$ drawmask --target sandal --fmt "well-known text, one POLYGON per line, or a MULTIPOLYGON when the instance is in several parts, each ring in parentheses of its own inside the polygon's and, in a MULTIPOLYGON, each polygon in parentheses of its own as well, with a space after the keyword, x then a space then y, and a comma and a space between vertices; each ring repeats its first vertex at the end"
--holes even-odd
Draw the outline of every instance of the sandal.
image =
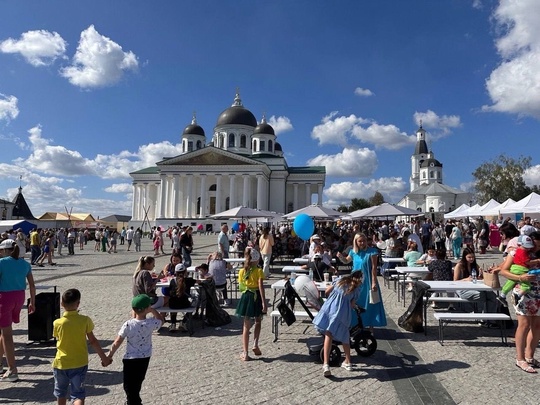
POLYGON ((240 358, 243 361, 248 361, 252 360, 251 356, 250 358, 247 352, 242 352, 240 358))
POLYGON ((537 360, 533 358, 525 358, 525 361, 531 366, 535 368, 540 368, 540 361, 537 360))
POLYGON ((532 373, 530 374, 537 373, 537 371, 525 360, 516 360, 516 366, 520 368, 522 370, 528 373, 532 373))
POLYGON ((253 347, 252 349, 253 353, 257 356, 261 356, 262 354, 262 353, 259 347, 253 347))

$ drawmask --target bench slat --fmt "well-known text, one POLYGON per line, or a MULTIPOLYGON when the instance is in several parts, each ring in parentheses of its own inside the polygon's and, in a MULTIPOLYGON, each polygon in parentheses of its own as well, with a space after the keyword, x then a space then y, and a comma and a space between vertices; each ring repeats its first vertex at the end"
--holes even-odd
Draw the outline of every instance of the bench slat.
POLYGON ((436 312, 432 315, 438 320, 498 320, 502 321, 505 320, 511 320, 510 316, 505 314, 495 313, 444 313, 436 312))

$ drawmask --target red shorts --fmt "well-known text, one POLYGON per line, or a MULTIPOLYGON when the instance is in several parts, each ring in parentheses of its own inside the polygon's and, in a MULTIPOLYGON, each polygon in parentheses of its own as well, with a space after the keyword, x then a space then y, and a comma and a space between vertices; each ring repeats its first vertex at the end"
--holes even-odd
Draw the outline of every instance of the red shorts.
POLYGON ((14 323, 20 323, 20 313, 22 308, 24 304, 25 296, 25 290, 20 291, 0 292, 0 328, 5 328, 9 327, 14 323))

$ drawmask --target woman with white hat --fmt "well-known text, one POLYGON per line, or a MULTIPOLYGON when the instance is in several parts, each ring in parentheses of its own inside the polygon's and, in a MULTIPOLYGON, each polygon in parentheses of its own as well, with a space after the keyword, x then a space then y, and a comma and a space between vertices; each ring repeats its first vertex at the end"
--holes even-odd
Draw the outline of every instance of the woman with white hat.
MULTIPOLYGON (((35 307, 35 300, 36 290, 30 264, 19 256, 19 246, 12 239, 7 239, 0 243, 0 282, 0 329, 1 333, 0 342, 0 360, 5 352, 8 369, 0 378, 0 382, 14 382, 18 380, 17 369, 15 363, 15 352, 14 348, 12 324, 20 322, 20 312, 25 300, 26 280, 30 289, 30 301, 28 305, 28 314, 34 313, 35 307)), ((3 365, 0 363, 0 371, 3 371, 3 365)))
POLYGON ((251 360, 248 354, 249 340, 251 324, 251 318, 255 318, 255 325, 253 335, 254 339, 252 351, 257 357, 262 354, 258 344, 261 329, 262 315, 267 312, 267 306, 263 284, 264 276, 264 272, 258 265, 260 258, 260 254, 254 247, 246 247, 244 254, 245 262, 243 268, 239 270, 238 278, 239 288, 242 294, 236 310, 236 315, 243 318, 243 332, 242 337, 243 351, 241 355, 241 360, 246 361, 251 360))

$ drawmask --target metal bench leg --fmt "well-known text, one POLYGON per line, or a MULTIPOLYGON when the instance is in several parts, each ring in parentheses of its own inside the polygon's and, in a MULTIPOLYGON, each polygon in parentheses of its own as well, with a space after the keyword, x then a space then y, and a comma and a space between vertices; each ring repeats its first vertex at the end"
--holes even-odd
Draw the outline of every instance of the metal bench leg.
POLYGON ((444 325, 442 320, 439 320, 439 342, 442 346, 443 344, 443 331, 444 325))

